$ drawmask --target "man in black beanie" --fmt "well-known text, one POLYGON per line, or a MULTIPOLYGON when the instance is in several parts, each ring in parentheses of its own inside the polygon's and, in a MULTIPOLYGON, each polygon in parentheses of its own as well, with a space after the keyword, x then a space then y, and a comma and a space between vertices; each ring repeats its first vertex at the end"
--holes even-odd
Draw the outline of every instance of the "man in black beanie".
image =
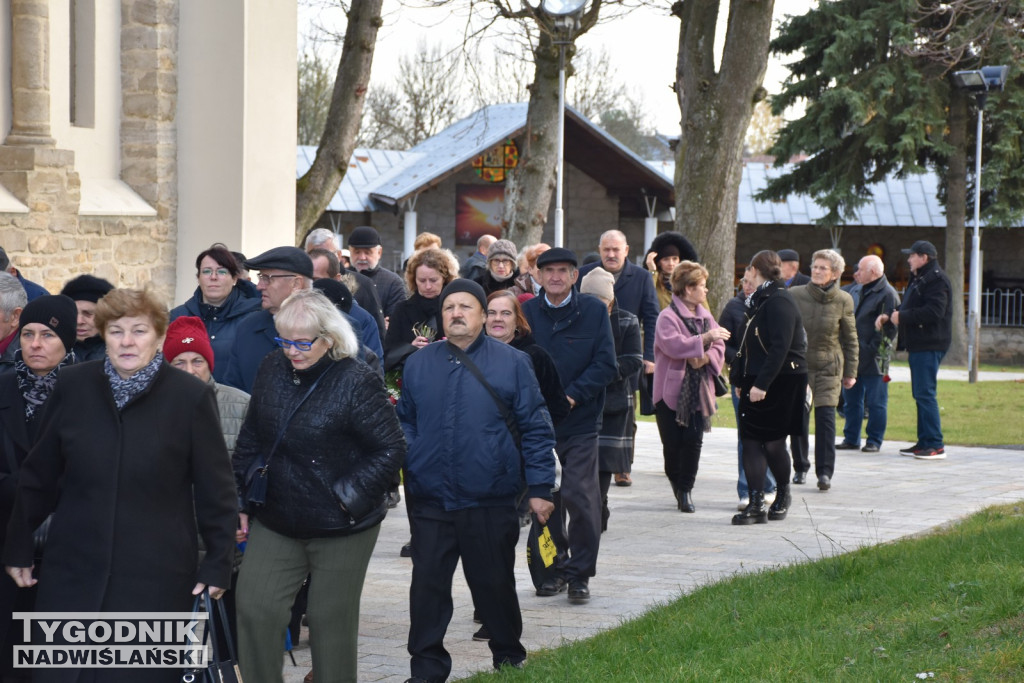
POLYGON ((110 281, 88 274, 84 274, 67 281, 60 293, 74 301, 77 309, 76 339, 74 346, 77 363, 104 358, 106 351, 105 343, 100 332, 93 323, 97 301, 114 288, 110 281))

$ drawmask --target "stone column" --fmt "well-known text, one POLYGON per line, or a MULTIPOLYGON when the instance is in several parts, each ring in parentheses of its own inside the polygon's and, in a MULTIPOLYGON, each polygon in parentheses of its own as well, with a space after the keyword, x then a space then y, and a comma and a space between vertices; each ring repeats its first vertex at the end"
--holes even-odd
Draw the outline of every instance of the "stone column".
POLYGON ((12 127, 3 144, 9 145, 53 146, 55 142, 51 136, 50 121, 49 64, 49 9, 48 0, 11 0, 12 34, 12 127))

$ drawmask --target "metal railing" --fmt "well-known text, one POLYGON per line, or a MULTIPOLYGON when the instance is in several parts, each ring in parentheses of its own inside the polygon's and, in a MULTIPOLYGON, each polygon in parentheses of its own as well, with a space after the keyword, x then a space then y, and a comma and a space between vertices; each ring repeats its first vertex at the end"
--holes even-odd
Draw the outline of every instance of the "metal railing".
MULTIPOLYGON (((1024 327, 1024 291, 1020 288, 993 288, 982 290, 981 295, 981 326, 986 327, 1024 327)), ((965 307, 967 298, 967 293, 965 293, 965 307)))

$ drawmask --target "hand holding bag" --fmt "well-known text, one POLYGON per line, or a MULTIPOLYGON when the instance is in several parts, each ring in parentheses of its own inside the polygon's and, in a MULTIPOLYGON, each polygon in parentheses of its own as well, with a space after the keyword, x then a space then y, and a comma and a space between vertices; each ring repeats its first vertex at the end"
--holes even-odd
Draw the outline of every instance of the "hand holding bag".
POLYGON ((231 632, 224 603, 220 600, 212 601, 207 588, 202 593, 194 599, 193 615, 205 610, 208 616, 203 634, 202 645, 205 649, 208 642, 212 649, 212 655, 205 668, 186 668, 182 675, 182 683, 243 683, 238 666, 231 632), (219 639, 226 643, 229 656, 223 657, 220 652, 219 639), (217 603, 217 611, 214 613, 213 602, 217 603))

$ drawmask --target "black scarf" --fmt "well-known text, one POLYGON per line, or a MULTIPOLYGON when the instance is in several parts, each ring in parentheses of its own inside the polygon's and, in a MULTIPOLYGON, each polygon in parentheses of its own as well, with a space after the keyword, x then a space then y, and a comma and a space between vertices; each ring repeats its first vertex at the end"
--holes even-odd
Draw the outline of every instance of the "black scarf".
POLYGON ((18 386, 23 398, 26 423, 31 421, 32 417, 48 398, 52 392, 60 369, 75 362, 75 357, 73 351, 68 353, 54 368, 45 375, 36 375, 23 361, 21 348, 15 354, 15 368, 18 386))

